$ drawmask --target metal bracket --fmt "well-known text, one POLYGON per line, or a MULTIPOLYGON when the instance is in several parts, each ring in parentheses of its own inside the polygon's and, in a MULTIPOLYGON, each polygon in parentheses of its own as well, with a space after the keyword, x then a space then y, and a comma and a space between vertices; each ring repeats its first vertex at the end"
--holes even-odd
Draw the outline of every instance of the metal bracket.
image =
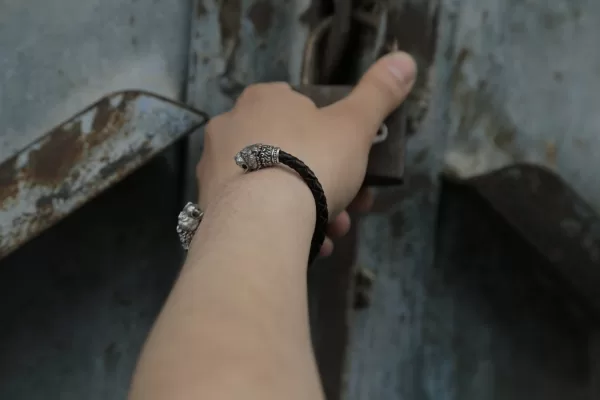
POLYGON ((118 181, 122 179, 176 140, 197 129, 207 122, 209 116, 185 105, 148 92, 136 91, 124 91, 107 95, 88 108, 60 125, 0 165, 0 258, 8 254, 22 244, 51 226, 118 181))

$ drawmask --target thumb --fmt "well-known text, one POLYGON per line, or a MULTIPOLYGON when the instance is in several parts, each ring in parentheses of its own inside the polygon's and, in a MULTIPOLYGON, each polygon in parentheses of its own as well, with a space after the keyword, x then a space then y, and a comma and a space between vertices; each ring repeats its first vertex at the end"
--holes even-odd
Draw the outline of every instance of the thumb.
POLYGON ((374 135, 386 117, 402 103, 413 86, 416 76, 416 63, 409 54, 402 52, 395 52, 382 57, 367 71, 353 90, 347 97, 324 109, 323 111, 345 119, 351 119, 355 126, 374 135))

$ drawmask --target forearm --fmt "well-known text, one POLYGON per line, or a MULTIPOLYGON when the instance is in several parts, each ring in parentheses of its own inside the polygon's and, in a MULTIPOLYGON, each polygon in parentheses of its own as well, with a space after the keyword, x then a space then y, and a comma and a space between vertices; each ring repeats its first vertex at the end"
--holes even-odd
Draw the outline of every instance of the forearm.
POLYGON ((281 171, 270 170, 247 175, 235 185, 228 188, 218 200, 207 206, 205 217, 194 239, 186 263, 146 345, 133 385, 131 399, 271 399, 319 399, 322 395, 310 344, 306 291, 306 265, 315 217, 314 201, 304 183, 281 171))

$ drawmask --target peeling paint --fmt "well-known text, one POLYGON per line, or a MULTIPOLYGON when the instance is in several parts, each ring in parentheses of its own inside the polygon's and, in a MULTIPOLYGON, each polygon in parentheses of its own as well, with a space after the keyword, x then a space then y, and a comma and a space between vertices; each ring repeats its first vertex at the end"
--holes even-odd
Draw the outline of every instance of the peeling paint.
POLYGON ((11 199, 15 199, 19 192, 18 182, 14 180, 14 176, 18 175, 17 162, 17 158, 13 158, 0 165, 0 206, 5 207, 6 202, 11 199))
POLYGON ((0 165, 0 230, 4 233, 0 240, 0 257, 4 256, 29 239, 35 236, 135 169, 177 139, 203 125, 209 119, 204 113, 190 109, 183 105, 146 92, 128 91, 106 96, 84 111, 57 127, 10 159, 0 165))
POLYGON ((63 126, 56 129, 49 135, 43 138, 39 148, 29 153, 29 157, 28 164, 24 172, 28 179, 39 184, 50 186, 58 184, 64 180, 69 172, 82 158, 84 149, 84 144, 80 137, 81 125, 79 120, 67 126, 63 126))

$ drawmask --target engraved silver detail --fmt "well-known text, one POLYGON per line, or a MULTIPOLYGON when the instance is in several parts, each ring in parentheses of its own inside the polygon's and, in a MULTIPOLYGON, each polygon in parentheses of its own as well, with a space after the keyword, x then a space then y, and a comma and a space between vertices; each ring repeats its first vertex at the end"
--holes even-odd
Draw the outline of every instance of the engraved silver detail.
POLYGON ((188 250, 192 239, 202 219, 204 214, 198 205, 188 202, 178 216, 178 222, 176 230, 183 248, 187 251, 188 250))
POLYGON ((279 164, 279 156, 280 148, 274 146, 261 144, 254 144, 246 147, 236 154, 234 158, 236 164, 247 172, 255 171, 261 169, 271 167, 279 164))

